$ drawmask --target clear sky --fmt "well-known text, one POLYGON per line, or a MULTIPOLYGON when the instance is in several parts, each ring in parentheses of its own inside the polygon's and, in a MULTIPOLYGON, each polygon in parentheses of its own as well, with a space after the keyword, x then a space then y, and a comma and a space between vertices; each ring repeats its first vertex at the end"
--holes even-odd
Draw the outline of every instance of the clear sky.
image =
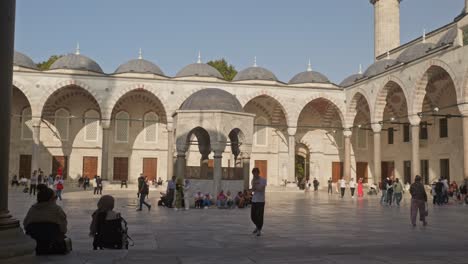
MULTIPOLYGON (((297 73, 305 70, 309 57, 314 69, 327 75, 333 82, 338 83, 347 76, 358 71, 358 65, 363 64, 364 70, 373 60, 373 8, 368 0, 230 0, 94 0, 17 0, 16 49, 30 56, 37 62, 47 59, 50 55, 74 52, 76 42, 80 43, 81 53, 96 60, 106 73, 112 73, 122 62, 138 57, 138 49, 142 48, 144 58, 157 63, 167 75, 172 76, 185 65, 195 62, 198 51, 202 52, 203 62, 224 57, 239 70, 252 65, 254 56, 257 56, 258 65, 269 69, 275 73, 279 79, 286 82, 297 73)), ((423 28, 430 31, 451 22, 462 11, 464 0, 404 0, 401 4, 401 39, 403 43, 422 35, 423 28)))

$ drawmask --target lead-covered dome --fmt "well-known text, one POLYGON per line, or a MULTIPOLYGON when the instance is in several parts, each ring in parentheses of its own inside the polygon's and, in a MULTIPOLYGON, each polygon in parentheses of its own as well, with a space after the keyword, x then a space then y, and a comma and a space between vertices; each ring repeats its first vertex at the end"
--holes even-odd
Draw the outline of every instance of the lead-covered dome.
POLYGON ((240 81, 255 80, 274 81, 278 81, 277 77, 270 71, 269 70, 262 67, 254 66, 245 69, 237 73, 237 74, 233 80, 234 81, 240 81))
POLYGON ((50 68, 51 70, 60 69, 82 70, 86 71, 90 71, 98 73, 103 73, 103 71, 99 65, 93 60, 83 55, 77 54, 69 54, 60 58, 52 64, 50 68))
POLYGON ((384 59, 376 62, 367 68, 363 75, 366 77, 370 77, 375 76, 386 71, 389 68, 393 66, 398 63, 396 60, 392 59, 384 59))
POLYGON ((345 87, 353 85, 356 82, 360 79, 364 77, 364 75, 360 73, 356 74, 354 74, 344 79, 340 84, 340 86, 345 87))
POLYGON ((454 27, 446 32, 438 42, 436 46, 440 47, 445 45, 454 43, 455 40, 457 36, 458 32, 458 28, 454 27))
POLYGON ((157 75, 164 76, 164 74, 160 67, 149 61, 144 59, 133 59, 121 65, 116 69, 114 73, 116 74, 127 73, 134 73, 153 74, 157 75))
POLYGON ((218 70, 211 66, 207 64, 203 63, 195 63, 193 64, 188 65, 179 71, 176 75, 176 77, 213 77, 221 79, 224 77, 220 74, 218 70))
POLYGON ((306 71, 298 74, 293 77, 289 82, 289 84, 295 84, 314 83, 330 83, 329 79, 324 75, 318 72, 314 71, 306 71))
POLYGON ((431 43, 420 43, 406 49, 398 56, 397 61, 403 63, 407 63, 422 57, 426 55, 429 51, 435 47, 435 44, 431 43))
POLYGON ((15 51, 14 54, 14 59, 13 64, 17 66, 33 69, 38 69, 36 65, 32 59, 26 55, 20 52, 15 51))
POLYGON ((242 106, 235 96, 223 90, 215 88, 208 88, 196 92, 186 99, 179 110, 222 110, 236 112, 244 112, 242 106))

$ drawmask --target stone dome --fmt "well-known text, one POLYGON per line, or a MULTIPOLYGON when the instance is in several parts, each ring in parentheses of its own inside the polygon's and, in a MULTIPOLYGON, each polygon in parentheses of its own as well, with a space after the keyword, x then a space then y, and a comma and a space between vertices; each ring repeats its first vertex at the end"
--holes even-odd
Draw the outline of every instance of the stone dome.
POLYGON ((270 71, 264 68, 260 67, 253 66, 245 69, 237 73, 237 74, 233 80, 234 81, 259 80, 272 81, 278 81, 277 77, 270 71))
POLYGON ((344 79, 340 84, 340 86, 345 87, 353 85, 355 82, 364 77, 364 76, 365 75, 357 73, 359 74, 354 74, 344 79))
POLYGON ((220 89, 214 88, 208 88, 196 92, 186 99, 179 110, 222 110, 236 112, 244 112, 242 106, 235 96, 230 93, 220 89))
POLYGON ((426 55, 428 51, 429 51, 435 47, 435 44, 431 43, 420 43, 406 49, 398 56, 397 61, 403 63, 407 63, 422 57, 426 55))
POLYGON ((458 30, 458 28, 454 27, 446 32, 444 36, 439 40, 436 46, 439 46, 437 47, 443 46, 447 44, 452 44, 455 40, 457 36, 458 30))
POLYGON ((116 74, 125 73, 146 73, 164 76, 164 74, 160 68, 161 67, 159 67, 153 63, 147 60, 141 59, 133 59, 121 65, 116 69, 114 73, 116 74))
POLYGON ((85 56, 78 54, 69 54, 60 58, 52 64, 50 68, 51 70, 60 69, 66 69, 79 70, 90 71, 99 73, 103 73, 103 71, 99 65, 93 60, 85 56))
POLYGON ((293 77, 289 82, 289 84, 294 84, 313 83, 330 83, 329 79, 324 75, 318 72, 314 71, 306 71, 298 74, 293 77))
POLYGON ((14 60, 13 64, 17 66, 33 69, 38 69, 36 65, 32 59, 26 55, 20 52, 15 51, 14 54, 14 60))
POLYGON ((390 59, 384 59, 376 62, 367 68, 363 75, 365 76, 363 77, 371 77, 377 75, 386 71, 387 69, 388 68, 398 63, 396 60, 390 59))
POLYGON ((176 77, 193 77, 191 76, 200 77, 213 77, 221 79, 223 79, 223 77, 219 72, 218 70, 211 66, 207 64, 203 63, 195 63, 186 66, 176 74, 176 77))

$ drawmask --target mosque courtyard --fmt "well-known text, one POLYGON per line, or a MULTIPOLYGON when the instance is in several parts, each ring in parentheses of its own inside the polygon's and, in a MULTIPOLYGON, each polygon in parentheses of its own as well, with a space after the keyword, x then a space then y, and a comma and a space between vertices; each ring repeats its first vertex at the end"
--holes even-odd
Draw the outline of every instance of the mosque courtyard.
MULTIPOLYGON (((415 228, 411 227, 409 219, 409 195, 405 194, 401 207, 381 207, 378 196, 368 196, 352 199, 348 194, 343 200, 336 194, 330 196, 324 191, 306 193, 277 187, 268 191, 263 236, 257 237, 252 235, 253 226, 250 221, 250 209, 194 209, 187 211, 177 211, 156 206, 160 190, 152 190, 149 197, 153 208, 149 211, 136 212, 136 190, 104 190, 104 194, 112 194, 116 199, 116 208, 128 222, 130 235, 136 244, 127 251, 92 251, 91 246, 92 240, 88 237, 91 215, 99 198, 90 191, 64 192, 64 201, 58 201, 68 216, 68 236, 73 240, 73 253, 63 256, 36 257, 37 263, 166 263, 237 263, 379 263, 468 263, 467 250, 468 241, 466 221, 468 206, 453 204, 442 207, 429 206, 429 224, 426 228, 419 225, 415 228)), ((28 209, 35 199, 17 189, 9 189, 9 207, 13 215, 22 221, 28 209)))

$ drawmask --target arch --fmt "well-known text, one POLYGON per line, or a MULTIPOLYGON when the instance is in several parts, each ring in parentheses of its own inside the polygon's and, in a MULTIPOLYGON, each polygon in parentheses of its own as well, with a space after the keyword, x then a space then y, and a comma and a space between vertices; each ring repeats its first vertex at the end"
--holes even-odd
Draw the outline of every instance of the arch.
POLYGON ((159 122, 159 117, 154 111, 150 111, 150 112, 145 113, 143 117, 144 123, 144 130, 145 132, 144 137, 144 141, 150 143, 154 143, 158 142, 159 122))
POLYGON ((286 106, 287 106, 286 102, 279 96, 269 91, 265 90, 261 90, 251 94, 239 97, 239 101, 244 109, 249 102, 250 102, 258 97, 265 96, 269 97, 277 101, 277 102, 281 108, 285 116, 286 121, 286 125, 289 127, 292 123, 290 117, 291 119, 291 112, 293 111, 287 111, 290 110, 285 107, 286 106))
POLYGON ((458 98, 462 98, 462 92, 457 86, 457 81, 454 73, 448 65, 442 61, 438 60, 431 60, 426 67, 426 69, 422 74, 422 76, 418 78, 415 84, 414 89, 412 93, 412 99, 413 99, 411 107, 411 114, 416 114, 423 111, 423 107, 424 99, 426 95, 426 89, 429 83, 431 75, 436 74, 439 70, 448 75, 454 87, 457 97, 458 98))
POLYGON ((99 135, 99 124, 100 116, 99 112, 94 109, 88 109, 84 114, 84 122, 85 126, 84 135, 84 140, 87 141, 98 141, 99 135))
POLYGON ((372 106, 370 103, 370 98, 366 91, 362 88, 358 88, 353 91, 350 96, 351 100, 349 102, 347 107, 346 118, 346 124, 351 127, 354 123, 355 118, 358 113, 356 110, 357 104, 359 99, 362 98, 366 101, 369 108, 369 113, 370 121, 372 120, 372 116, 373 112, 372 106))
POLYGON ((228 135, 229 138, 231 143, 231 152, 234 154, 235 158, 236 160, 237 158, 241 152, 240 146, 244 143, 245 139, 245 136, 241 129, 237 128, 233 128, 228 135))
POLYGON ((187 133, 185 144, 185 153, 188 149, 188 147, 192 136, 195 136, 197 139, 199 150, 202 155, 206 155, 207 156, 211 151, 211 137, 209 132, 205 129, 199 126, 194 128, 187 133))
POLYGON ((324 100, 330 103, 334 107, 337 112, 341 122, 342 126, 346 126, 345 119, 343 113, 344 108, 345 110, 344 104, 340 104, 335 98, 328 96, 324 94, 320 93, 321 94, 316 94, 309 97, 305 100, 304 100, 300 106, 300 110, 297 115, 296 123, 296 127, 299 123, 299 119, 301 115, 301 114, 308 105, 313 102, 317 100, 324 100))
POLYGON ((23 93, 23 94, 26 98, 29 104, 32 108, 32 98, 33 98, 30 93, 28 89, 26 89, 24 85, 20 82, 14 78, 12 83, 14 88, 16 88, 23 93))
POLYGON ((167 111, 168 107, 168 103, 163 98, 158 90, 149 85, 139 83, 125 88, 126 89, 119 90, 117 94, 112 95, 108 102, 107 106, 103 115, 104 119, 110 119, 113 111, 117 103, 123 98, 131 92, 136 91, 143 90, 154 96, 161 105, 162 106, 162 110, 166 120, 170 120, 171 116, 167 111))
POLYGON ((63 108, 60 108, 55 111, 54 118, 54 125, 57 131, 61 141, 68 141, 70 125, 69 124, 70 113, 67 109, 63 108))
POLYGON ((103 103, 100 96, 98 95, 96 91, 92 89, 89 85, 84 82, 76 80, 66 80, 61 82, 60 82, 53 86, 48 88, 44 93, 44 95, 39 99, 38 106, 38 113, 42 114, 45 105, 50 97, 57 91, 63 88, 66 88, 71 86, 75 86, 85 90, 92 96, 97 103, 100 112, 102 113, 103 105, 103 103))
POLYGON ((32 126, 32 110, 30 106, 26 106, 21 112, 21 139, 24 140, 31 140, 33 139, 32 126))
POLYGON ((119 111, 115 116, 115 141, 121 143, 126 143, 129 141, 129 137, 130 117, 129 113, 125 111, 119 111))
POLYGON ((409 104, 408 97, 409 99, 407 90, 401 81, 397 78, 391 75, 386 81, 385 85, 378 91, 374 104, 374 110, 373 108, 374 113, 373 118, 371 121, 373 124, 379 122, 383 120, 384 111, 387 104, 387 97, 388 93, 391 89, 396 87, 402 90, 404 98, 406 102, 407 108, 407 115, 410 113, 408 108, 409 104))

